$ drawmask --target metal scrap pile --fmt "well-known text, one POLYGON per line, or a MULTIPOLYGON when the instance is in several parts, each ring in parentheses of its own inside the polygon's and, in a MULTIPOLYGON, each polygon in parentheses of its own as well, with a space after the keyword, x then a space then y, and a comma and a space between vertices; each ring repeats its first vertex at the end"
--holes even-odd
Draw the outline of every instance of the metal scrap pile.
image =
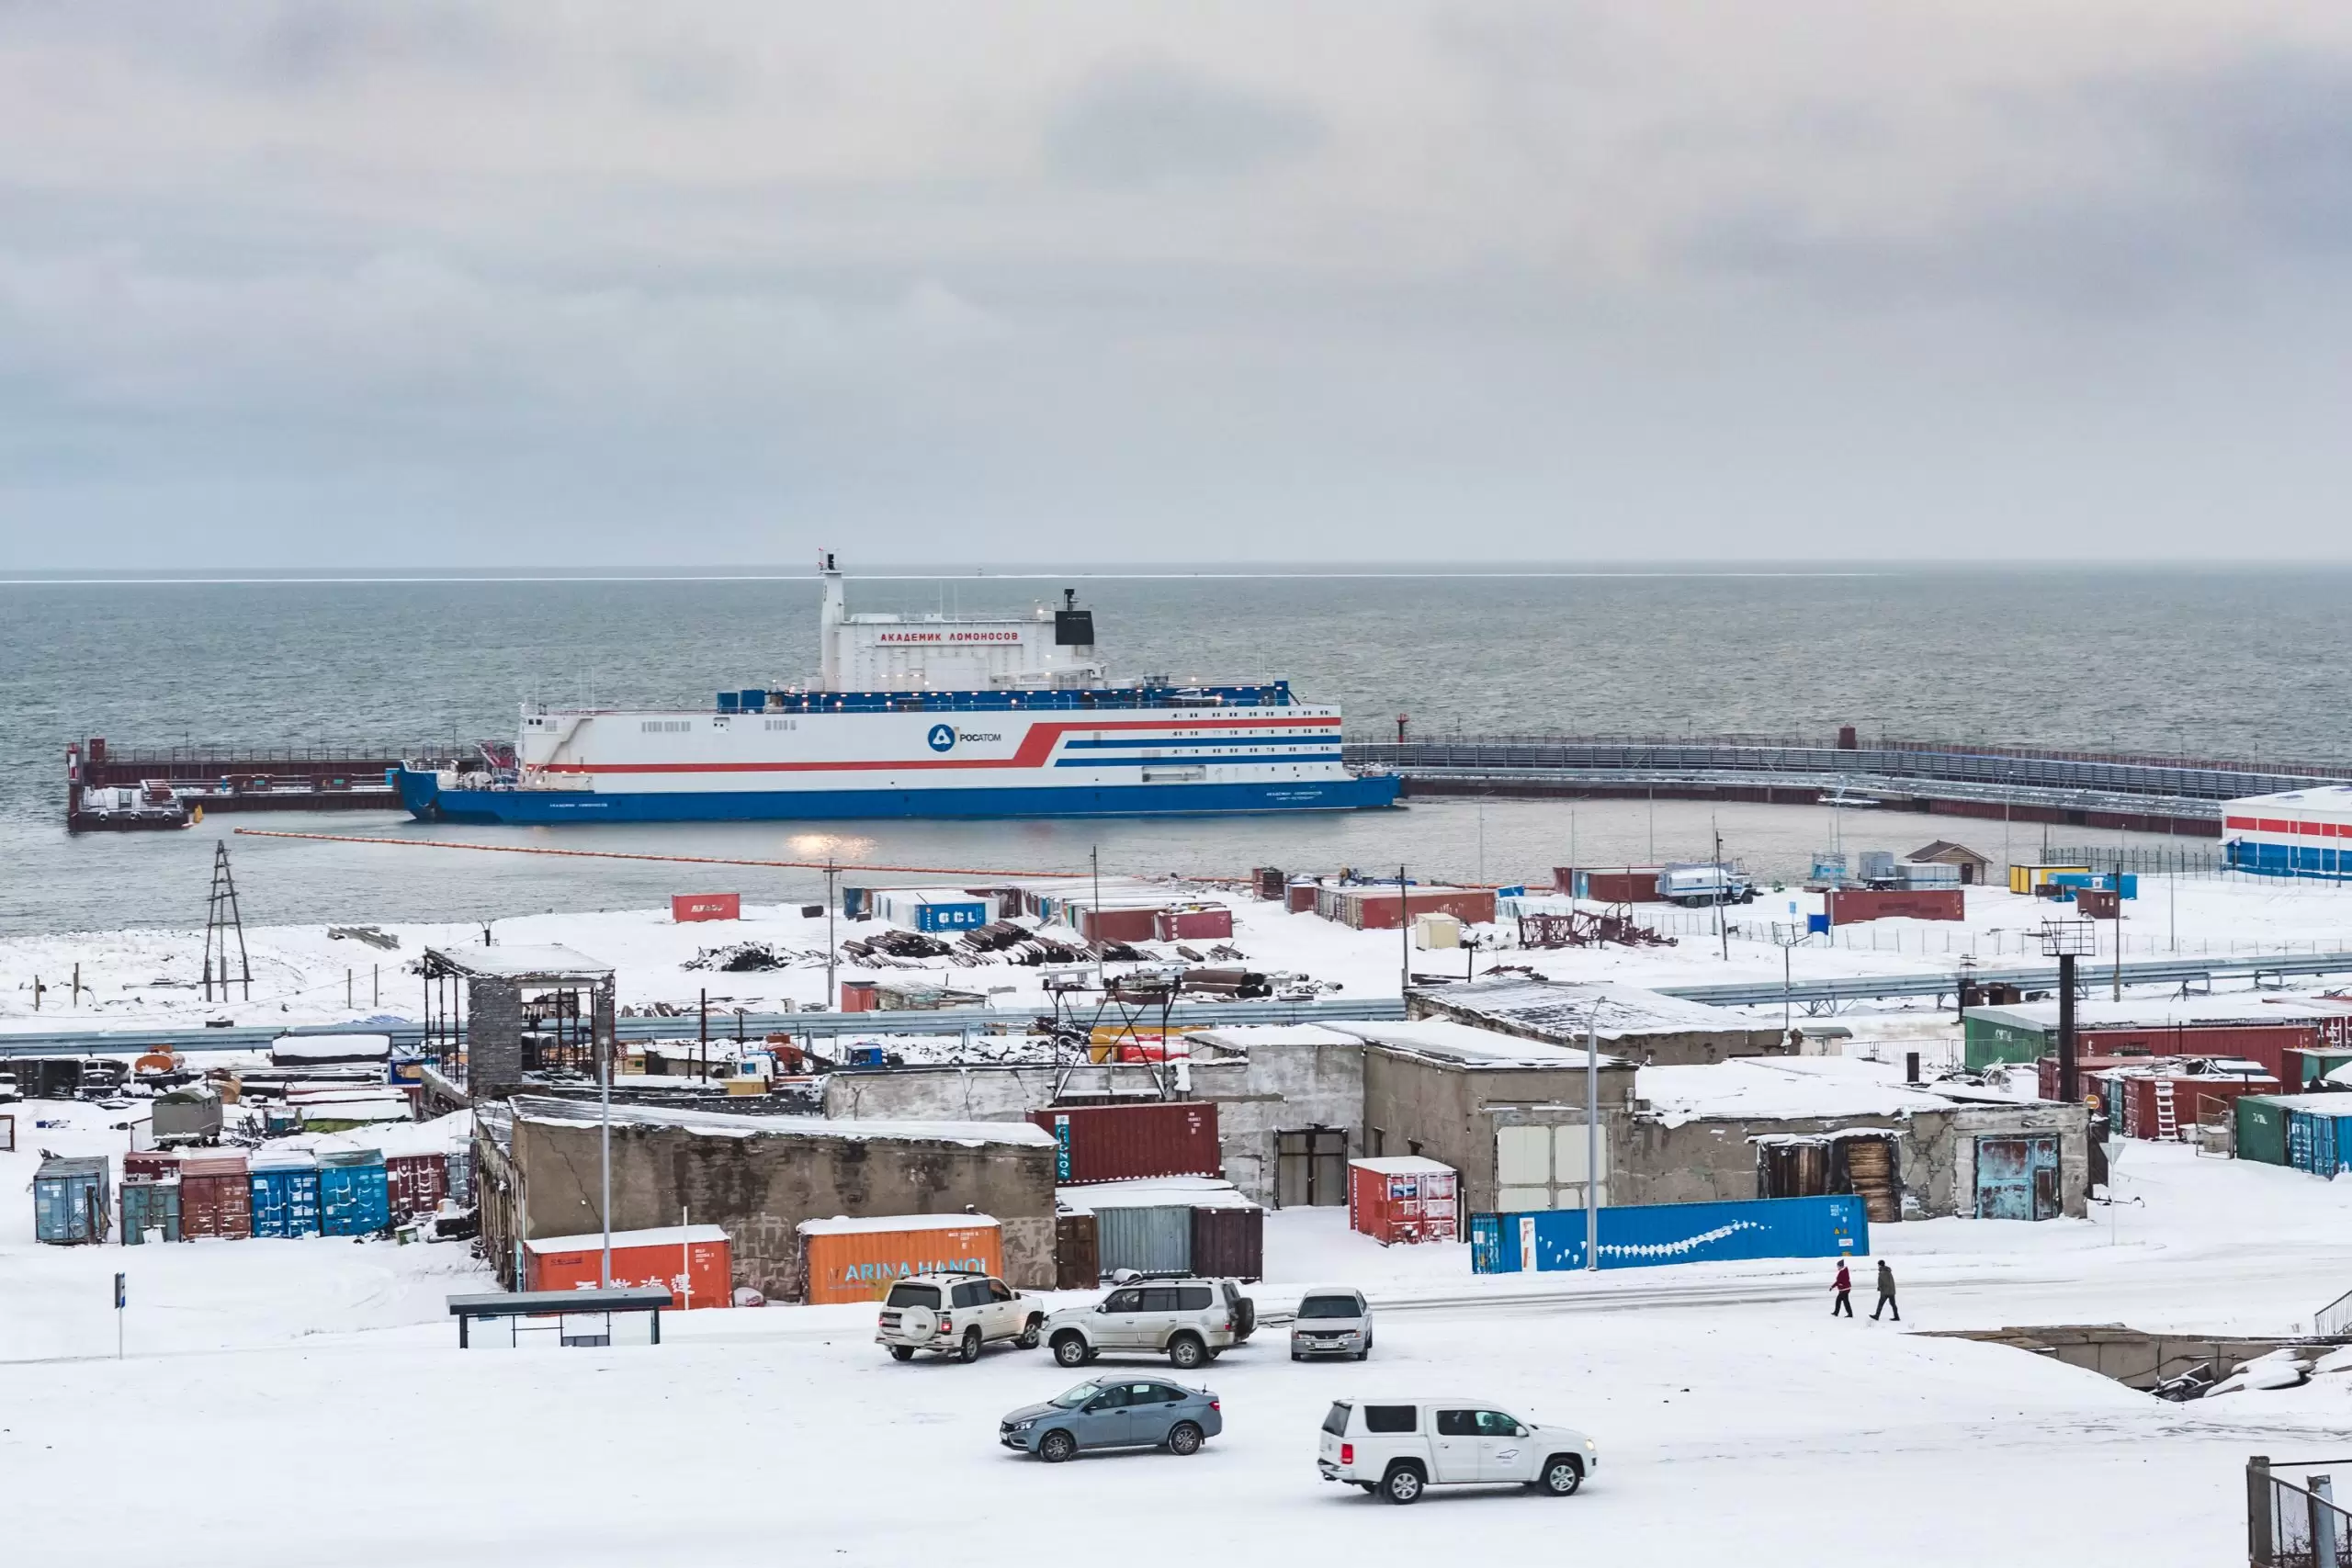
POLYGON ((821 953, 801 952, 758 942, 748 942, 700 950, 695 957, 680 964, 683 969, 736 973, 751 973, 819 965, 824 962, 821 953))
POLYGON ((1086 962, 1091 955, 1085 947, 1049 940, 1031 930, 1011 921, 996 921, 965 933, 960 943, 972 955, 956 954, 956 961, 967 964, 989 961, 997 955, 1009 964, 1033 966, 1086 962))
POLYGON ((870 938, 852 940, 842 942, 841 952, 854 958, 866 960, 877 956, 900 959, 920 959, 949 956, 953 951, 948 944, 931 936, 910 931, 894 929, 882 931, 870 938))
POLYGON ((1532 949, 1604 946, 1653 947, 1676 945, 1675 940, 1634 921, 1630 915, 1614 908, 1603 911, 1576 910, 1566 913, 1531 913, 1519 917, 1520 947, 1532 949))

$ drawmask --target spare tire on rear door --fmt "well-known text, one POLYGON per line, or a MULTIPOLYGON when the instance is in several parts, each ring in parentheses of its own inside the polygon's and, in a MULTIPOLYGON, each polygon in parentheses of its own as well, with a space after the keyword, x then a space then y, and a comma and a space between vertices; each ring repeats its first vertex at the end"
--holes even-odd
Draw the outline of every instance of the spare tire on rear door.
POLYGON ((935 1333, 937 1325, 937 1314, 933 1308, 921 1306, 910 1306, 900 1310, 899 1329, 901 1336, 920 1341, 929 1341, 935 1333))

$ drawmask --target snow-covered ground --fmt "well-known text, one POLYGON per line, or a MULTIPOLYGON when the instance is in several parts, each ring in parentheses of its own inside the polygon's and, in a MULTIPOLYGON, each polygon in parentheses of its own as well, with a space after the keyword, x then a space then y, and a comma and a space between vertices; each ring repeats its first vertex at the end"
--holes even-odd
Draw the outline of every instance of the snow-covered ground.
MULTIPOLYGON (((190 1027, 220 1017, 246 1025, 346 1022, 422 1013, 422 983, 406 971, 426 944, 478 944, 479 924, 384 926, 400 945, 389 952, 316 926, 255 927, 245 933, 254 981, 251 1000, 205 1002, 194 987, 204 945, 200 931, 145 930, 0 939, 0 1029, 190 1027), (34 1010, 34 979, 47 987, 34 1010), (83 991, 69 990, 78 964, 83 991)), ((694 1033, 693 1011, 707 988, 718 1034, 731 1010, 816 1006, 824 999, 827 921, 801 916, 798 906, 751 906, 741 921, 675 924, 660 909, 526 915, 495 922, 499 943, 561 943, 617 966, 620 1004, 636 1010, 681 1010, 680 1035, 694 1033), (753 974, 684 967, 707 949, 753 942, 797 955, 795 966, 753 974)), ((2332 886, 2221 879, 2181 880, 2176 887, 2150 877, 2122 923, 2129 956, 2352 949, 2352 891, 2332 886)), ((1811 895, 1769 893, 1735 910, 1728 948, 1712 934, 1713 913, 1645 905, 1637 913, 1678 936, 1676 946, 1481 953, 1479 968, 1515 963, 1553 977, 1664 986, 1781 981, 1784 952, 1772 942, 1772 927, 1819 905, 1811 895)), ((1966 953, 1986 964, 2040 961, 2028 934, 2052 912, 2051 905, 1996 888, 1969 889, 1966 922, 1878 921, 1836 932, 1838 945, 1800 945, 1788 957, 1797 980, 1877 973, 1950 972, 1966 953)), ((1253 969, 1306 974, 1338 987, 1333 996, 1396 997, 1407 958, 1397 932, 1358 931, 1211 886, 1155 883, 1105 889, 1125 897, 1205 896, 1234 905, 1235 945, 1253 969)), ((1026 1017, 1046 1008, 1038 969, 999 962, 962 967, 936 959, 921 967, 841 967, 843 978, 887 976, 985 993, 1006 1012, 1026 1017)), ((1937 1038, 1950 1021, 1925 1005, 1883 1009, 1854 1027, 1861 1039, 1937 1038)), ((1457 950, 1411 953, 1415 973, 1459 974, 1467 956, 1457 950)), ((835 939, 876 935, 880 922, 834 922, 835 939)))
POLYGON ((1163 1538, 1230 1562, 1425 1562, 1480 1551, 1781 1562, 1861 1555, 1914 1564, 1975 1563, 2022 1540, 2062 1559, 2203 1566, 2240 1549, 2245 1455, 2316 1456, 2341 1443, 2352 1376, 2175 1407, 2030 1353, 1916 1332, 2075 1322, 2264 1333, 2290 1331, 2352 1283, 2352 1184, 2136 1145, 2121 1168, 2122 1206, 2080 1223, 1939 1221, 1878 1227, 1872 1243, 1901 1276, 1903 1325, 1829 1319, 1826 1260, 1477 1279, 1461 1246, 1379 1248, 1327 1209, 1271 1214, 1262 1304, 1279 1310, 1310 1282, 1361 1284, 1381 1313, 1373 1363, 1291 1365, 1273 1329, 1209 1369, 1227 1427, 1198 1458, 1122 1454, 1049 1468, 995 1447, 997 1416, 1077 1380, 1035 1352, 994 1351, 977 1365, 892 1362, 871 1344, 868 1307, 775 1308, 672 1315, 661 1348, 458 1352, 442 1298, 489 1283, 462 1247, 328 1240, 58 1248, 32 1245, 26 1186, 39 1155, 119 1149, 109 1113, 88 1106, 18 1106, 18 1151, 0 1157, 0 1467, 18 1500, 6 1529, 12 1562, 210 1565, 903 1562, 939 1552, 989 1564, 1136 1550, 1163 1538), (1441 1495, 1402 1510, 1317 1481, 1315 1427, 1331 1397, 1382 1393, 1471 1394, 1594 1433, 1605 1461, 1585 1495, 1562 1503, 1511 1492, 1441 1495), (128 1359, 116 1362, 110 1277, 129 1274, 128 1359))

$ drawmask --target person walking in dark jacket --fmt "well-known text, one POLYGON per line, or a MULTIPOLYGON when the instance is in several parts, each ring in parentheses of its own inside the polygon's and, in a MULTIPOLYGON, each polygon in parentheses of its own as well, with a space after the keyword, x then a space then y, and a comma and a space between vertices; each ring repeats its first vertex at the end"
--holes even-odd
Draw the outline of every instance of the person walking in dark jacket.
POLYGON ((1890 1265, 1883 1258, 1877 1265, 1878 1304, 1872 1314, 1873 1321, 1878 1320, 1882 1312, 1891 1312, 1894 1322, 1901 1322, 1899 1308, 1896 1303, 1896 1285, 1890 1265))
POLYGON ((1849 1318, 1854 1316, 1850 1302, 1851 1280, 1847 1263, 1841 1258, 1838 1265, 1834 1282, 1835 1297, 1832 1313, 1833 1316, 1842 1314, 1849 1318))

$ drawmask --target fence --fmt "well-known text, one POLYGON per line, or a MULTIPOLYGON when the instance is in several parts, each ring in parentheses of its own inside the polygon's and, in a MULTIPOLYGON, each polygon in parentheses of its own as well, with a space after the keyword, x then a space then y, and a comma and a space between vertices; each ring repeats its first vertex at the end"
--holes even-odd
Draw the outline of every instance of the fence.
POLYGON ((2251 1568, 2352 1568, 2352 1515, 2333 1499, 2331 1471, 2338 1466, 2352 1470, 2352 1461, 2298 1461, 2275 1468, 2267 1456, 2253 1456, 2246 1466, 2248 1548, 2251 1568))
POLYGON ((2348 1292, 2317 1313, 2313 1320, 2313 1334, 2326 1337, 2340 1337, 2352 1334, 2352 1292, 2348 1292))
MULTIPOLYGON (((1930 956, 2043 959, 2041 937, 2034 931, 1975 931, 1959 922, 1867 921, 1814 933, 1799 944, 1804 948, 1910 953, 1930 956)), ((2177 941, 2167 931, 2121 933, 2124 958, 2217 957, 2290 955, 2299 951, 2291 941, 2177 941)), ((1634 923, 1681 941, 1715 941, 1717 930, 1713 910, 1655 909, 1642 905, 1634 913, 1634 923)), ((1773 942, 1776 924, 1739 906, 1725 910, 1733 942, 1773 942)), ((2301 950, 2315 954, 2352 951, 2352 931, 2331 938, 2303 941, 2301 950)), ((2097 963, 2116 957, 2114 921, 2100 920, 2098 959, 2084 959, 2086 978, 2097 963)), ((2152 905, 2144 884, 2141 899, 2129 906, 2134 919, 2169 923, 2162 908, 2152 905)))
POLYGON ((2097 873, 2131 873, 2151 876, 2218 877, 2227 875, 2249 875, 2227 865, 2222 849, 2162 845, 2055 845, 2042 852, 2036 863, 2051 865, 2083 865, 2097 873))

